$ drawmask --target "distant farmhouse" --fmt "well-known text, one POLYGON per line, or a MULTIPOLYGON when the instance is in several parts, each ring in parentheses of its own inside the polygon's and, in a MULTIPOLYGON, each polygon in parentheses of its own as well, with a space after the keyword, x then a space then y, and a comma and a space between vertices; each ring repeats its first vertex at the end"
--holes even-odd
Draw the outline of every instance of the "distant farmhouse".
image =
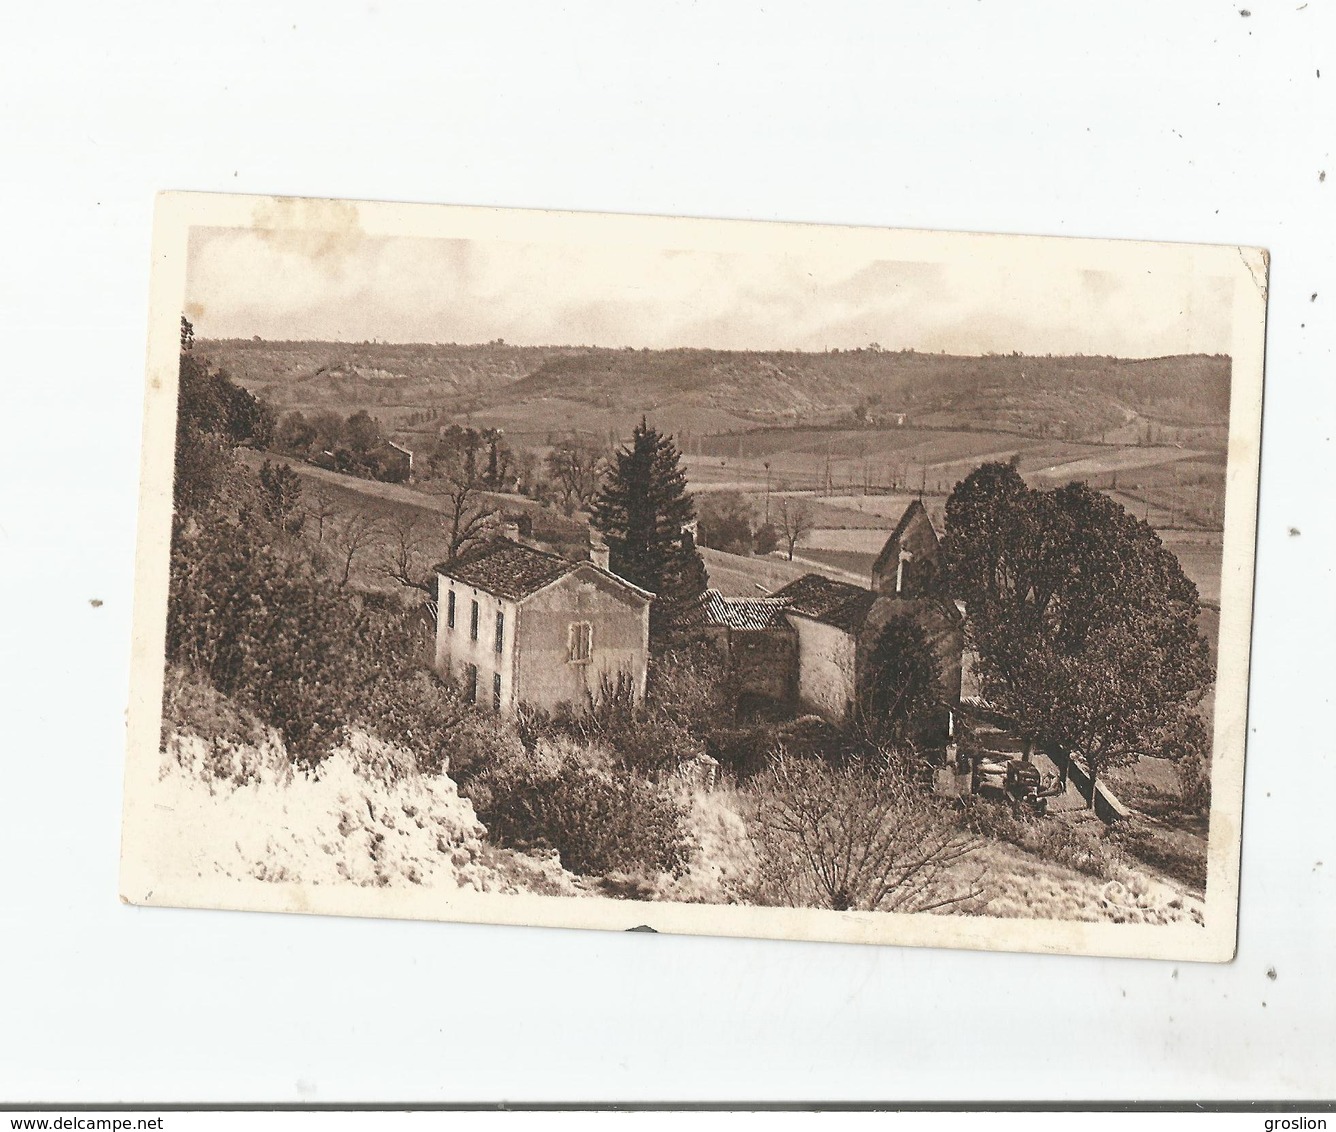
POLYGON ((413 453, 408 449, 386 438, 381 455, 382 461, 388 474, 386 478, 392 482, 406 482, 412 477, 413 463, 413 453))
POLYGON ((628 685, 637 703, 644 698, 647 676, 650 594, 607 570, 605 561, 573 561, 504 536, 435 569, 438 576, 438 607, 435 661, 437 671, 454 677, 470 700, 509 714, 520 704, 551 710, 563 705, 585 706, 608 686, 628 685))
MULTIPOLYGON (((510 714, 520 703, 549 710, 565 705, 581 708, 621 681, 638 701, 644 698, 648 665, 649 609, 654 596, 607 570, 606 548, 594 541, 589 560, 574 560, 525 544, 512 532, 437 568, 439 602, 436 638, 436 668, 459 683, 471 700, 510 714)), ((877 639, 891 620, 905 616, 920 627, 939 661, 939 710, 932 719, 918 721, 923 736, 945 739, 953 735, 961 700, 964 623, 962 612, 946 593, 940 542, 922 502, 914 501, 906 510, 873 566, 870 588, 809 573, 766 597, 732 598, 711 589, 677 622, 678 631, 712 644, 727 659, 741 691, 787 710, 812 712, 838 724, 854 719, 877 639)))

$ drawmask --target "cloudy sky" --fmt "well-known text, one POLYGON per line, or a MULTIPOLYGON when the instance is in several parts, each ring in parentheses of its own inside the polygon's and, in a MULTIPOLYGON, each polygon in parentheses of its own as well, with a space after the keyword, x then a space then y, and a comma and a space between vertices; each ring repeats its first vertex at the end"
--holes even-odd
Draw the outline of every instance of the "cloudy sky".
POLYGON ((825 256, 819 251, 787 255, 722 254, 607 245, 601 247, 445 239, 367 237, 334 242, 309 233, 283 238, 244 229, 193 228, 187 270, 187 309, 201 337, 468 342, 502 339, 518 344, 823 350, 867 345, 969 354, 996 352, 1109 354, 1132 357, 1191 352, 1224 353, 1230 351, 1231 285, 1224 279, 1060 269, 1023 259, 990 268, 825 256))

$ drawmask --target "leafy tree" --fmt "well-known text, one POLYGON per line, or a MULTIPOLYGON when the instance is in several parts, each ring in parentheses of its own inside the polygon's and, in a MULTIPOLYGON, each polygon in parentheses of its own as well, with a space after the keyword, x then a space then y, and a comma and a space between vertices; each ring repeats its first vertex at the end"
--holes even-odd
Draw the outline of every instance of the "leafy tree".
POLYGON ((332 451, 344 441, 346 426, 344 418, 332 411, 326 410, 316 414, 311 418, 310 423, 315 432, 315 444, 319 451, 332 451))
POLYGON ((1108 497, 1079 482, 1048 491, 1028 489, 1013 464, 985 464, 956 486, 947 504, 945 550, 955 595, 966 603, 969 630, 979 653, 982 692, 995 706, 1015 720, 1028 740, 1060 746, 1083 757, 1094 780, 1106 767, 1161 748, 1169 736, 1183 731, 1213 676, 1206 643, 1198 627, 1200 607, 1196 588, 1153 530, 1108 497))
POLYGON ((703 545, 741 555, 751 555, 754 543, 751 507, 743 496, 735 491, 703 494, 698 501, 700 540, 703 545))
POLYGON ((261 503, 265 516, 269 521, 290 534, 296 534, 303 526, 306 516, 302 506, 302 491, 299 477, 288 465, 265 460, 260 469, 261 503))
POLYGON ((755 532, 753 547, 754 553, 758 555, 769 555, 779 547, 779 533, 773 524, 767 522, 762 524, 755 532))
POLYGON ((317 432, 300 410, 294 410, 282 419, 276 431, 275 440, 280 450, 304 456, 310 452, 317 438, 317 432))
POLYGON ((660 636, 682 608, 705 592, 707 579, 705 569, 690 529, 696 515, 681 464, 681 454, 672 441, 641 420, 629 444, 618 451, 593 505, 593 523, 603 534, 609 547, 611 570, 633 583, 656 594, 651 616, 651 631, 660 636))
POLYGON ((502 432, 498 429, 485 429, 481 435, 487 449, 486 470, 483 477, 485 486, 492 490, 506 490, 514 486, 514 453, 502 439, 502 432))
POLYGON ((365 410, 358 410, 347 418, 343 436, 346 443, 355 455, 363 457, 381 443, 383 438, 380 426, 365 410))
POLYGON ((862 684, 859 690, 861 714, 874 735, 898 742, 910 737, 916 724, 921 723, 939 702, 940 667, 927 637, 920 624, 907 617, 899 616, 888 621, 878 634, 869 652, 862 684))
POLYGON ((206 361, 194 352, 193 326, 183 317, 182 322, 176 426, 174 502, 179 514, 205 505, 218 492, 224 472, 230 460, 230 450, 239 444, 265 444, 273 416, 251 393, 233 383, 225 372, 212 370, 206 361))
POLYGON ((440 434, 434 447, 426 455, 430 475, 444 475, 460 481, 475 484, 479 481, 478 458, 482 440, 481 435, 477 430, 452 424, 440 434))

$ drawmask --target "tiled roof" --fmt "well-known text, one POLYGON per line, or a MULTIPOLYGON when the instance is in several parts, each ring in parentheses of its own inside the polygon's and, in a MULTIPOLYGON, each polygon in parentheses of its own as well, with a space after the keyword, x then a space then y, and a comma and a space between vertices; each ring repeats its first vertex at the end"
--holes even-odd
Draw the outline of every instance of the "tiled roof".
POLYGON ((503 537, 497 537, 484 545, 469 551, 450 562, 435 565, 434 572, 497 596, 518 601, 528 597, 577 569, 593 571, 646 601, 653 599, 654 594, 603 568, 585 560, 573 560, 503 537))
POLYGON ((820 574, 807 574, 774 592, 773 597, 784 602, 789 611, 808 617, 847 631, 853 631, 860 627, 878 596, 875 592, 853 584, 831 580, 820 574))
POLYGON ((678 619, 681 626, 706 627, 726 627, 742 630, 761 630, 783 627, 786 623, 784 617, 785 603, 775 598, 742 598, 724 597, 718 590, 710 589, 678 619))
POLYGON ((551 584, 576 568, 580 563, 503 538, 497 538, 483 546, 467 552, 450 563, 438 565, 436 571, 463 584, 510 600, 520 600, 551 584))

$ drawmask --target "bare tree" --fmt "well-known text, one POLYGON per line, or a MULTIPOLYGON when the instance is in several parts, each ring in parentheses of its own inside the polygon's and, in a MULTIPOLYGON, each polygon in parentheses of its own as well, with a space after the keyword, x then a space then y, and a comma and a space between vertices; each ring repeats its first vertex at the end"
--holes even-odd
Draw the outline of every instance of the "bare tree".
POLYGON ((809 501, 800 497, 784 497, 780 503, 780 524, 783 539, 787 546, 787 560, 792 561, 796 544, 813 530, 814 522, 814 511, 809 501))
POLYGON ((877 911, 924 912, 956 906, 981 896, 978 877, 965 875, 961 864, 978 846, 977 841, 959 829, 936 802, 897 768, 856 760, 835 767, 815 757, 799 758, 779 752, 756 795, 756 816, 751 828, 765 879, 761 899, 784 906, 877 911))
POLYGON ((598 446, 573 437, 559 442, 546 457, 546 466, 549 474, 558 488, 563 505, 568 512, 577 508, 587 508, 597 493, 602 475, 607 466, 606 453, 598 446))
POLYGON ((329 524, 329 542, 337 563, 341 568, 342 572, 339 584, 340 588, 348 586, 354 565, 359 556, 379 542, 382 532, 380 523, 372 513, 360 506, 345 515, 337 518, 329 524))
POLYGON ((403 512, 389 522, 385 529, 386 540, 381 549, 379 568, 382 573, 404 586, 430 594, 433 590, 431 570, 432 559, 437 556, 435 549, 439 541, 428 528, 422 512, 403 512))
POLYGON ((452 561, 472 547, 485 540, 494 529, 499 511, 481 490, 475 478, 461 475, 451 475, 431 492, 443 501, 443 518, 447 561, 452 561))
POLYGON ((325 487, 317 485, 307 494, 306 511, 309 518, 314 521, 317 543, 323 543, 327 525, 337 512, 332 494, 325 487))

